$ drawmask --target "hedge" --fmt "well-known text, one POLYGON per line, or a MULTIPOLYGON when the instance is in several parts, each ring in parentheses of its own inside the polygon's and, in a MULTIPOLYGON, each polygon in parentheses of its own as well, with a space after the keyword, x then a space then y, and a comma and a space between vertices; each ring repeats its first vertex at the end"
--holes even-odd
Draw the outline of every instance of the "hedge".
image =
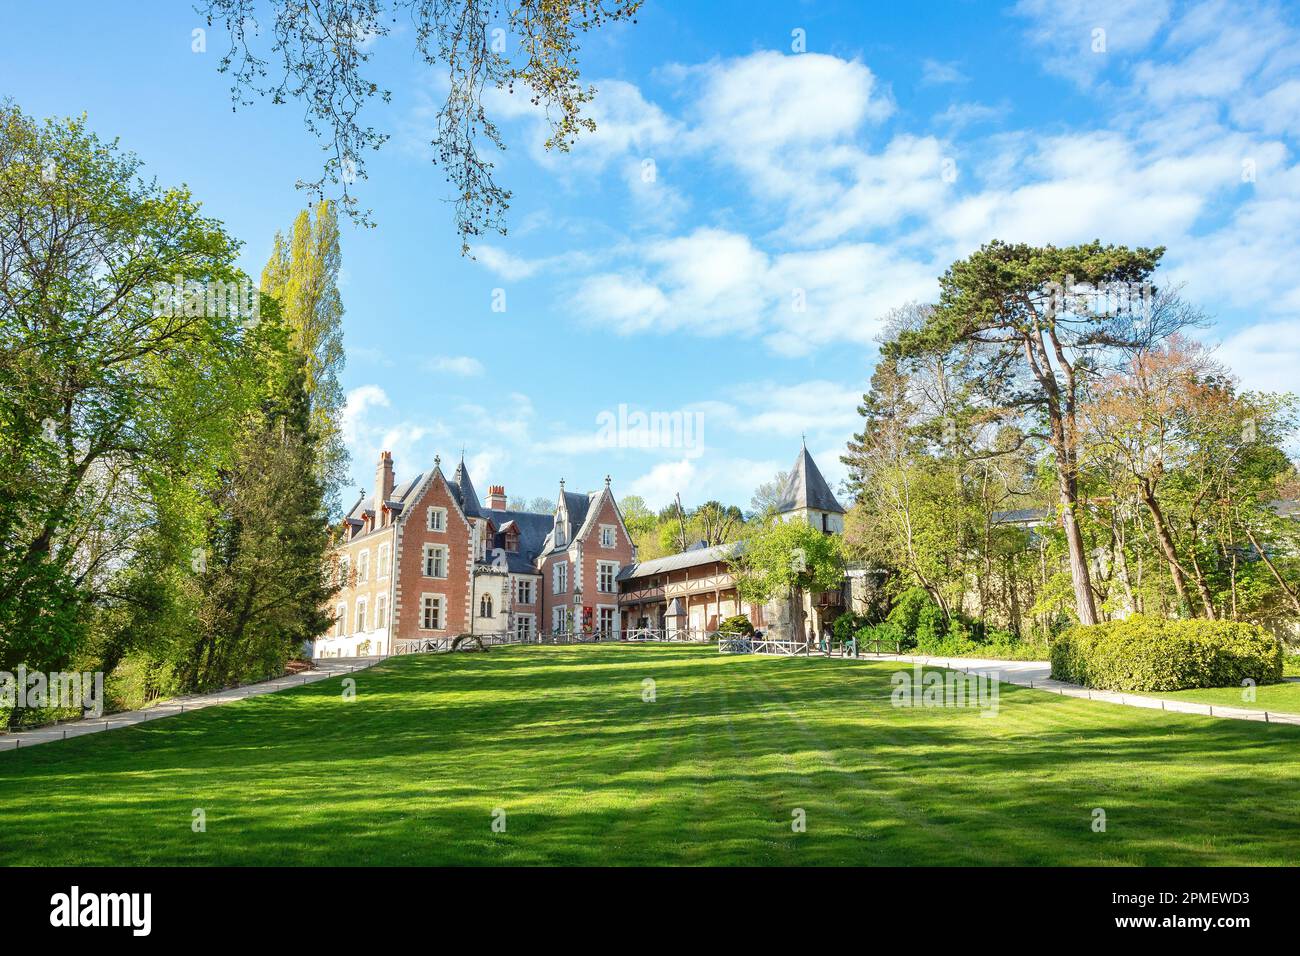
POLYGON ((1072 628, 1053 641, 1051 653, 1052 678, 1098 689, 1117 691, 1169 691, 1199 688, 1241 686, 1246 679, 1261 685, 1282 681, 1283 651, 1280 642, 1255 625, 1228 621, 1155 619, 1136 615, 1125 620, 1072 628))

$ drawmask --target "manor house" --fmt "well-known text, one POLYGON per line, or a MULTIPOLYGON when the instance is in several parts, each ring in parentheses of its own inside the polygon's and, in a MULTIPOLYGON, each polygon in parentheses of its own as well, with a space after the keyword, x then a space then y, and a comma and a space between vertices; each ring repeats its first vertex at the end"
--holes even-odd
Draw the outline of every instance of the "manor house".
MULTIPOLYGON (((569 492, 561 479, 554 511, 546 514, 510 509, 503 485, 490 485, 486 500, 479 500, 463 458, 449 477, 436 457, 432 469, 396 485, 392 455, 383 451, 377 463, 374 493, 361 495, 341 521, 332 558, 337 583, 332 630, 313 643, 315 657, 395 653, 400 643, 467 634, 516 636, 524 640, 580 629, 613 640, 647 628, 670 634, 683 628, 708 633, 728 616, 746 613, 757 628, 765 625, 765 608, 740 600, 728 561, 734 546, 700 547, 640 564, 608 478, 596 492, 569 492)), ((827 533, 842 533, 844 512, 805 447, 795 462, 777 509, 782 519, 806 521, 827 533)), ((816 599, 835 602, 835 593, 816 599)))

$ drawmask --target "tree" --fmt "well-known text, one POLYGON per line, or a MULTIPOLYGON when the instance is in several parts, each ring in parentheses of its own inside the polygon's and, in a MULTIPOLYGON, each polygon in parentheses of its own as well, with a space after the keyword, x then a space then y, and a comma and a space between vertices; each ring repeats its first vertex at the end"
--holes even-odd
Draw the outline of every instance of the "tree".
MULTIPOLYGON (((1024 542, 996 524, 997 511, 1017 504, 1029 469, 1015 431, 981 424, 981 407, 971 401, 972 384, 962 377, 968 365, 945 353, 925 354, 905 361, 883 356, 872 375, 871 388, 858 409, 864 429, 851 440, 843 460, 849 468, 849 484, 857 499, 846 519, 846 549, 876 567, 893 569, 892 592, 919 585, 951 621, 972 592, 982 613, 988 613, 994 589, 1000 586, 1010 597, 1009 625, 1017 629, 1019 589, 1007 546, 1024 542)), ((890 317, 893 332, 922 326, 929 311, 924 308, 910 307, 890 317)))
POLYGON ((249 346, 261 349, 266 374, 258 409, 247 418, 234 451, 233 462, 214 491, 213 512, 202 571, 189 579, 199 627, 197 639, 180 661, 180 680, 187 690, 203 690, 227 685, 249 676, 272 676, 282 672, 286 658, 329 627, 330 617, 324 609, 335 589, 326 582, 324 558, 329 545, 329 526, 319 477, 306 360, 289 342, 289 329, 268 323, 259 328, 258 341, 249 346))
POLYGON ((775 515, 783 491, 790 478, 790 472, 782 470, 775 473, 773 478, 758 485, 753 494, 750 504, 750 518, 767 519, 775 515))
POLYGON ((214 220, 203 217, 188 190, 162 187, 139 177, 140 160, 87 131, 84 119, 36 123, 11 104, 0 104, 0 466, 0 665, 60 666, 82 645, 94 611, 135 599, 152 588, 116 588, 161 527, 175 530, 174 549, 193 524, 199 491, 224 453, 249 373, 241 345, 247 316, 234 306, 252 286, 232 266, 239 247, 214 220))
POLYGON ((250 105, 254 96, 269 97, 277 106, 296 98, 306 107, 306 128, 321 140, 327 158, 319 179, 298 184, 322 195, 327 182, 342 186, 342 207, 353 220, 370 224, 369 211, 360 209, 351 188, 357 178, 366 178, 366 152, 380 149, 389 136, 362 122, 361 111, 376 97, 387 104, 392 94, 362 74, 376 41, 392 34, 400 12, 410 15, 416 55, 448 77, 448 96, 438 111, 431 144, 451 186, 457 227, 466 254, 471 239, 490 229, 505 234, 505 215, 512 195, 495 181, 492 163, 480 153, 483 142, 504 150, 502 135, 484 106, 484 90, 523 88, 551 126, 546 148, 567 151, 581 131, 593 131, 596 123, 582 113, 596 91, 580 84, 578 37, 612 23, 632 19, 642 0, 321 0, 268 0, 274 16, 266 31, 256 16, 256 0, 208 0, 200 8, 210 25, 223 22, 232 42, 218 69, 233 73, 232 100, 237 105, 250 105), (513 55, 507 50, 507 32, 518 36, 513 55))
POLYGON ((1081 623, 1092 624, 1098 619, 1086 548, 1080 529, 1079 464, 1079 407, 1092 377, 1142 348, 1197 319, 1174 300, 1152 296, 1148 281, 1164 252, 1163 248, 1129 249, 1095 242, 1071 247, 1037 247, 993 241, 968 258, 954 263, 941 279, 941 298, 919 329, 903 331, 886 351, 900 359, 965 349, 971 366, 970 380, 978 383, 989 408, 1008 419, 1032 415, 1038 420, 1023 434, 1043 440, 1054 453, 1057 488, 1077 613, 1081 623))
POLYGON ((692 512, 688 524, 688 532, 694 541, 703 541, 709 547, 734 541, 744 526, 744 516, 738 507, 725 505, 715 499, 703 503, 692 512))
POLYGON ((637 495, 628 495, 619 502, 620 511, 633 543, 636 547, 638 556, 644 559, 648 553, 645 549, 648 538, 656 533, 657 527, 657 520, 655 515, 649 508, 642 497, 637 495))
MULTIPOLYGON (((804 594, 837 589, 843 584, 844 558, 840 536, 826 534, 801 521, 775 520, 757 527, 751 527, 730 562, 741 598, 751 602, 760 603, 785 597, 789 599, 793 635, 797 640, 805 634, 804 594)), ((820 634, 820 620, 816 627, 820 634)))
POLYGON ((341 260, 338 224, 334 205, 327 200, 316 204, 313 213, 303 209, 296 218, 288 240, 277 231, 271 256, 262 274, 261 293, 276 298, 290 337, 290 346, 303 356, 304 388, 318 451, 317 474, 332 512, 337 510, 339 490, 347 477, 348 454, 342 438, 341 421, 344 399, 340 379, 345 360, 342 327, 343 307, 337 284, 341 260))
MULTIPOLYGON (((1212 364, 1199 346, 1176 337, 1132 356, 1126 368, 1101 378, 1081 413, 1090 438, 1089 455, 1113 454, 1125 469, 1143 507, 1147 508, 1161 556, 1167 564, 1181 611, 1196 613, 1187 585, 1191 574, 1180 559, 1171 524, 1160 502, 1163 476, 1182 466, 1181 458, 1190 450, 1179 438, 1181 414, 1188 403, 1197 401, 1201 382, 1208 376, 1225 373, 1223 369, 1212 364)), ((1200 591, 1203 615, 1214 618, 1213 602, 1202 577, 1200 591)))
POLYGON ((553 514, 556 508, 556 503, 551 499, 541 496, 532 498, 527 504, 524 510, 532 513, 545 514, 553 514))

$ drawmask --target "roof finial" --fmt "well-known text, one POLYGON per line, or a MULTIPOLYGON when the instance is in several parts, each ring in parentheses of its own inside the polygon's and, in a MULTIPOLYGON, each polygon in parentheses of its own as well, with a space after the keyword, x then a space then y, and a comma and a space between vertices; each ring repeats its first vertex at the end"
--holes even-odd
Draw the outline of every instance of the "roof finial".
POLYGON ((605 486, 607 489, 610 487, 611 479, 610 475, 607 474, 604 480, 605 486))
POLYGON ((460 459, 463 464, 464 461, 465 449, 463 444, 462 444, 460 456, 460 459))
POLYGON ((565 481, 562 477, 559 482, 561 492, 563 492, 565 484, 565 481))
POLYGON ((435 468, 439 468, 441 459, 440 460, 440 455, 435 455, 435 468))
POLYGON ((806 451, 806 433, 801 432, 801 442, 802 446, 806 451))

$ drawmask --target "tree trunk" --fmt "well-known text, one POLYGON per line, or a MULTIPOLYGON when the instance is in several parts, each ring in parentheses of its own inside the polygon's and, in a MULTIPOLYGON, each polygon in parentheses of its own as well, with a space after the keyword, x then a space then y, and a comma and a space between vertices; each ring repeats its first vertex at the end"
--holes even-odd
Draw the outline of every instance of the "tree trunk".
POLYGON ((1092 625, 1097 623, 1097 616, 1087 560, 1080 527, 1077 522, 1074 510, 1075 503, 1073 494, 1066 491, 1067 480, 1062 479, 1061 502, 1063 507, 1064 527, 1069 553, 1070 566, 1078 616, 1081 624, 1092 625))
POLYGON ((1247 527, 1243 526, 1248 539, 1271 573, 1277 583, 1289 600, 1297 614, 1300 614, 1300 595, 1285 582, 1273 563, 1255 537, 1254 533, 1247 527))
POLYGON ((1185 572, 1178 560, 1176 550, 1166 520, 1153 491, 1145 480, 1141 482, 1141 495, 1143 502, 1152 518, 1157 540, 1168 566, 1179 601, 1191 616, 1196 616, 1187 586, 1185 572))
POLYGON ((803 641, 807 638, 803 603, 803 588, 796 586, 791 589, 791 640, 797 642, 803 641))

